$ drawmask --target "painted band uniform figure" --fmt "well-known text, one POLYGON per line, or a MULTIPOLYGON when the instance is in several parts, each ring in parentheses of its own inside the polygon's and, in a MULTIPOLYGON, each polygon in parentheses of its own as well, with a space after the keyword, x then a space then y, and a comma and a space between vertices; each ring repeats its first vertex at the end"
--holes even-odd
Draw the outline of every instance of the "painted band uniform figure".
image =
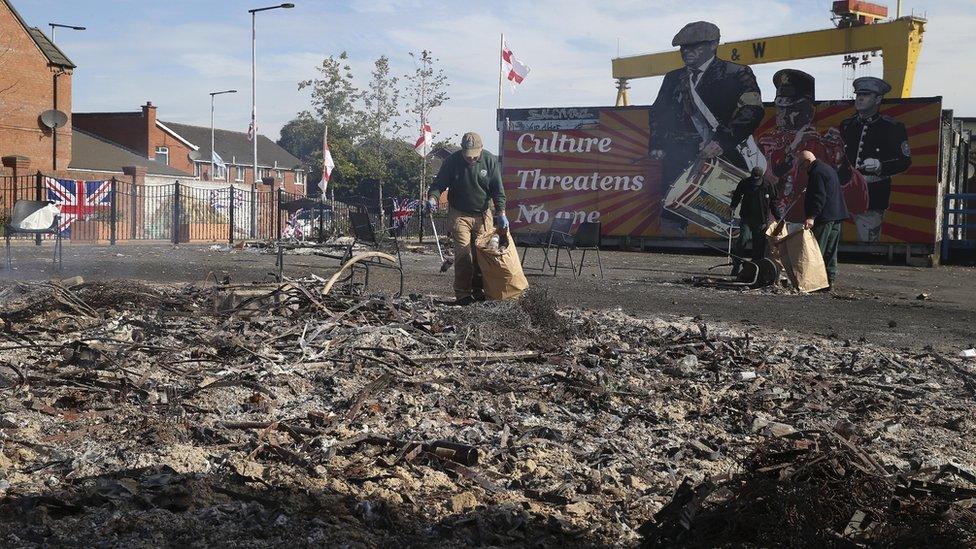
POLYGON ((859 242, 878 242, 882 232, 884 214, 890 204, 892 176, 906 171, 911 165, 911 154, 905 125, 890 117, 880 114, 879 109, 884 95, 892 88, 886 81, 874 77, 862 77, 854 81, 856 115, 841 122, 840 132, 844 141, 846 154, 857 171, 864 175, 867 183, 868 195, 867 211, 854 214, 859 242))
POLYGON ((845 198, 852 213, 863 212, 866 207, 865 199, 857 199, 858 193, 865 194, 863 175, 852 170, 845 154, 844 142, 839 129, 831 128, 821 131, 814 126, 816 110, 814 77, 804 72, 793 69, 783 69, 774 74, 773 81, 776 91, 776 127, 759 137, 758 142, 768 162, 767 178, 774 182, 785 219, 793 223, 801 223, 806 219, 803 205, 807 182, 807 171, 800 167, 799 152, 805 150, 813 152, 819 160, 830 165, 839 172, 845 198))

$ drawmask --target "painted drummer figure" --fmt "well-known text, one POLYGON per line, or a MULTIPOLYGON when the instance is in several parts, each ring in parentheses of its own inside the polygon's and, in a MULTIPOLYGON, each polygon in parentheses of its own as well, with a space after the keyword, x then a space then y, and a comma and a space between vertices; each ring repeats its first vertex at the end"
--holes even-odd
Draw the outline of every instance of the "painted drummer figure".
MULTIPOLYGON (((719 28, 710 22, 698 21, 685 25, 674 37, 671 45, 679 47, 684 66, 666 73, 650 113, 651 137, 648 150, 650 159, 661 161, 662 197, 666 197, 677 179, 697 160, 720 158, 746 172, 760 162, 765 166, 765 161, 752 136, 764 116, 760 89, 751 68, 715 57, 720 38, 719 28)), ((661 215, 659 233, 663 236, 685 236, 688 220, 665 209, 661 215)))
POLYGON ((806 219, 803 205, 807 182, 807 171, 800 168, 799 152, 805 150, 813 152, 819 160, 830 165, 838 171, 848 204, 854 213, 863 212, 866 207, 865 201, 856 199, 857 190, 863 195, 864 177, 853 171, 845 155, 844 144, 840 131, 833 127, 820 132, 814 125, 816 108, 815 99, 815 81, 813 76, 795 69, 784 69, 774 73, 773 82, 776 89, 776 127, 759 137, 758 143, 768 161, 767 180, 773 182, 780 200, 779 205, 787 222, 802 223, 806 219))

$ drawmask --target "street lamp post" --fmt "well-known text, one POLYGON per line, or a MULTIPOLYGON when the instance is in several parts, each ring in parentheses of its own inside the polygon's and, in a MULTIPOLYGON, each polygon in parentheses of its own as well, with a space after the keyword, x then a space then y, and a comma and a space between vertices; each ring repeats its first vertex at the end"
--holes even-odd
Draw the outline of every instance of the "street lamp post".
POLYGON ((215 180, 214 172, 215 156, 215 140, 214 117, 215 108, 214 101, 214 97, 217 95, 233 93, 237 93, 237 90, 224 90, 226 91, 210 92, 209 94, 211 98, 211 157, 210 176, 212 181, 215 180))
MULTIPOLYGON (((283 3, 279 5, 247 10, 252 16, 252 103, 251 126, 253 153, 252 196, 252 202, 256 192, 258 177, 258 168, 257 145, 258 138, 257 127, 256 102, 256 13, 281 8, 290 9, 296 6, 292 3, 283 3)), ((256 209, 252 203, 251 214, 251 228, 252 238, 255 238, 256 228, 256 209)))
POLYGON ((69 25, 56 23, 48 23, 51 28, 51 39, 52 43, 55 43, 56 28, 65 28, 73 30, 82 31, 86 30, 86 27, 80 26, 69 25))
MULTIPOLYGON (((58 81, 60 76, 65 73, 62 69, 54 72, 53 77, 53 106, 54 110, 58 110, 59 106, 58 81)), ((58 169, 57 147, 58 143, 58 128, 52 128, 52 166, 54 170, 58 169)), ((51 29, 51 42, 55 45, 55 36, 56 28, 65 28, 73 30, 82 31, 86 30, 86 27, 49 22, 51 29)))

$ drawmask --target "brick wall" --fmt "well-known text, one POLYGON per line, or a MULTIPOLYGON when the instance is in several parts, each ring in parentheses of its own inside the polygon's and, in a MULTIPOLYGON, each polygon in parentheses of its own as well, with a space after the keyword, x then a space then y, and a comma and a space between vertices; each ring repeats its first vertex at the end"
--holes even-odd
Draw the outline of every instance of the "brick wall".
MULTIPOLYGON (((39 117, 43 111, 55 108, 54 80, 60 69, 48 66, 48 61, 5 3, 0 3, 0 156, 20 155, 31 158, 35 169, 50 170, 54 167, 53 150, 54 139, 51 131, 40 126, 39 117)), ((57 109, 69 115, 69 122, 57 131, 57 166, 64 169, 71 159, 71 71, 57 75, 58 86, 57 109)))

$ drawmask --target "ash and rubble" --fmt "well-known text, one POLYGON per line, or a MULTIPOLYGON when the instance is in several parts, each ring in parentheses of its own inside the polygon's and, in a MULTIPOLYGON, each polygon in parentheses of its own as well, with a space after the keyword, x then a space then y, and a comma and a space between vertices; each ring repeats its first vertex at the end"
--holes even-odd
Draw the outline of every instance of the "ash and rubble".
POLYGON ((531 291, 519 301, 452 307, 420 295, 402 299, 320 294, 313 279, 266 285, 152 286, 133 283, 13 283, 0 287, 0 388, 0 544, 21 547, 60 545, 148 547, 161 545, 258 547, 271 545, 422 546, 789 545, 896 545, 924 531, 961 546, 976 542, 975 484, 976 371, 971 363, 929 350, 895 350, 839 339, 749 331, 696 318, 632 317, 617 311, 559 310, 543 291, 531 291), (792 529, 799 533, 785 540, 775 533, 792 529), (920 522, 930 530, 905 529, 920 522))

